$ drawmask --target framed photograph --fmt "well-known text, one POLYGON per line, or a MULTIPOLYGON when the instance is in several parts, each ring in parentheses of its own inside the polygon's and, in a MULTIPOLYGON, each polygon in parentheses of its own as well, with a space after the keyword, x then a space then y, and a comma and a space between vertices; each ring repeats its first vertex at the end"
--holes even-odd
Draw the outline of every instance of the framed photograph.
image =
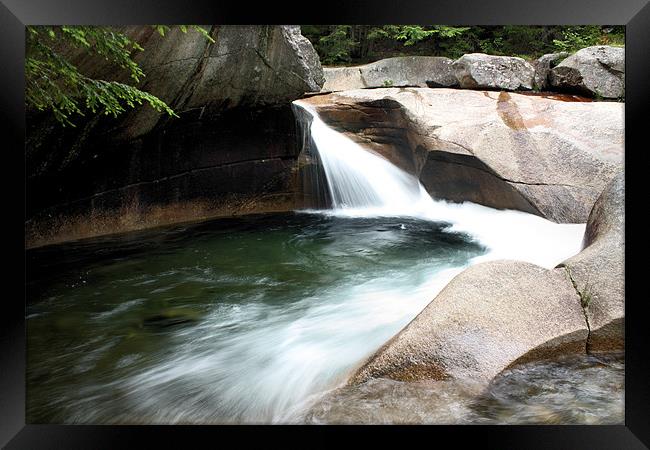
POLYGON ((2 115, 8 130, 7 197, 16 203, 6 210, 24 240, 12 239, 7 280, 18 288, 3 303, 0 443, 7 448, 119 448, 137 445, 185 447, 187 439, 249 439, 253 430, 265 439, 316 435, 332 444, 356 433, 371 441, 393 437, 475 442, 489 448, 648 449, 648 350, 641 296, 633 296, 625 238, 635 217, 626 190, 644 146, 638 138, 647 100, 650 6, 646 0, 545 2, 371 2, 245 5, 208 2, 2 1, 2 115))

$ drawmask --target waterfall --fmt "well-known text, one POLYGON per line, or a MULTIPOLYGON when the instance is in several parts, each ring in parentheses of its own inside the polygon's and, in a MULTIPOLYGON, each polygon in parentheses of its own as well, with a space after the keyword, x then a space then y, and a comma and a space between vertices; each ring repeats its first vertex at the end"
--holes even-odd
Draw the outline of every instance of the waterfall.
POLYGON ((586 224, 557 224, 535 215, 513 210, 498 210, 469 202, 454 203, 433 199, 416 177, 399 168, 381 156, 357 143, 325 124, 313 106, 303 101, 293 101, 293 108, 301 128, 303 137, 303 153, 309 155, 315 166, 311 172, 317 181, 317 189, 326 189, 330 197, 329 208, 304 212, 353 217, 414 217, 419 219, 450 223, 450 231, 467 233, 491 250, 486 255, 476 258, 474 262, 498 259, 512 259, 530 262, 544 267, 551 268, 582 250, 582 240, 586 224))
POLYGON ((310 135, 318 152, 328 183, 333 209, 380 209, 389 212, 404 212, 404 206, 429 198, 427 194, 422 192, 418 179, 392 164, 380 156, 363 148, 344 135, 327 126, 313 109, 306 105, 304 107, 311 115, 310 135))
POLYGON ((356 212, 363 215, 408 216, 419 215, 434 206, 433 201, 417 178, 396 166, 381 156, 359 145, 343 134, 336 131, 326 125, 310 105, 294 101, 294 110, 302 123, 303 135, 303 145, 322 168, 326 179, 322 185, 326 185, 332 209, 350 215, 356 212), (308 133, 305 129, 304 120, 310 121, 308 133), (308 112, 309 117, 305 117, 300 110, 308 112), (316 149, 315 156, 311 149, 316 149))

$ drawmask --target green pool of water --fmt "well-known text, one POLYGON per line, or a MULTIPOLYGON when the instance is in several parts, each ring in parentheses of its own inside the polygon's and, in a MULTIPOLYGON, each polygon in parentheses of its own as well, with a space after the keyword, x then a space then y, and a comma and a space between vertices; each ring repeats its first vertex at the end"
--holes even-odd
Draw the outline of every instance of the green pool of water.
POLYGON ((27 251, 27 319, 27 417, 29 423, 262 423, 300 421, 304 411, 326 391, 343 382, 348 373, 422 310, 449 278, 486 250, 466 235, 449 232, 445 223, 403 218, 344 218, 315 214, 293 213, 246 217, 93 239, 27 251))

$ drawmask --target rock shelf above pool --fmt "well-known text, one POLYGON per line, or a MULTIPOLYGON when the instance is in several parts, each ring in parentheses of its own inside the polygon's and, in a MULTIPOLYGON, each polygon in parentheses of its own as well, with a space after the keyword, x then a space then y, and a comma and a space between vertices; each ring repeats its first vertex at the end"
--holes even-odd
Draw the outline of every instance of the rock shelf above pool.
POLYGON ((607 184, 623 166, 624 142, 624 104, 615 102, 592 102, 576 96, 541 95, 471 90, 415 88, 381 88, 352 90, 311 97, 302 101, 313 105, 326 123, 417 176, 432 196, 456 202, 469 201, 500 209, 515 209, 536 214, 559 223, 585 223, 595 201, 607 184))

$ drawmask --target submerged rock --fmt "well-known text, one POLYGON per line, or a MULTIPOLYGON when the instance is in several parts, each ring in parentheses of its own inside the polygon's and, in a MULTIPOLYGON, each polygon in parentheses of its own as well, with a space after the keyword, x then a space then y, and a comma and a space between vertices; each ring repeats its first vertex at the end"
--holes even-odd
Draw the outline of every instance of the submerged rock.
POLYGON ((200 316, 198 312, 194 310, 181 308, 172 308, 163 310, 158 313, 148 317, 143 320, 143 326, 148 328, 161 329, 179 325, 194 323, 199 320, 200 316))
POLYGON ((625 51, 623 47, 600 46, 593 46, 582 49, 565 59, 550 72, 550 83, 554 88, 613 99, 622 98, 625 94, 625 51))
POLYGON ((325 82, 322 91, 337 91, 353 89, 386 87, 390 86, 395 87, 415 86, 420 87, 452 87, 458 84, 451 67, 453 60, 443 57, 421 56, 408 56, 388 58, 364 65, 352 67, 324 68, 325 82))
POLYGON ((324 121, 366 147, 379 153, 400 167, 417 176, 433 197, 457 202, 470 201, 495 208, 519 210, 536 214, 559 223, 585 223, 594 203, 607 184, 623 166, 624 119, 624 104, 611 102, 563 101, 563 97, 469 90, 412 88, 357 89, 304 99, 315 107, 324 121))
POLYGON ((495 56, 478 53, 464 55, 452 63, 452 68, 461 88, 478 89, 529 90, 533 88, 535 69, 521 57, 495 56))
POLYGON ((402 382, 385 378, 372 379, 357 385, 347 385, 331 391, 313 405, 305 416, 305 422, 312 424, 563 424, 622 424, 624 420, 624 362, 621 354, 592 356, 581 354, 519 364, 500 373, 488 386, 471 380, 458 380, 402 382))

